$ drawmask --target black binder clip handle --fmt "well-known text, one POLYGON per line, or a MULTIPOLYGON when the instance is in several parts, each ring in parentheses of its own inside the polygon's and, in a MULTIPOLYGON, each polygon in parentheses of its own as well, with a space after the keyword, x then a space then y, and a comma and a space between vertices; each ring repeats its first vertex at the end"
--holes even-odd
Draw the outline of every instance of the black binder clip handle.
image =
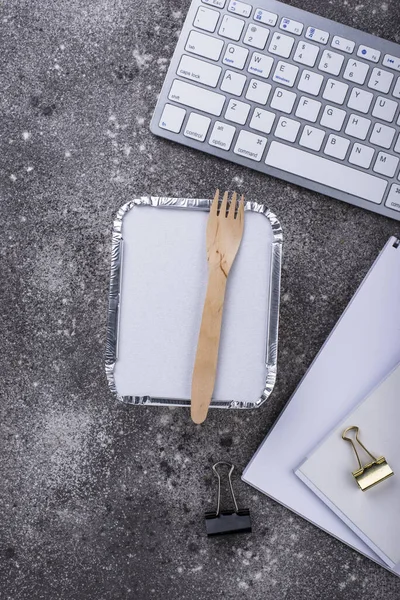
POLYGON ((249 509, 239 509, 233 489, 231 477, 234 469, 234 465, 224 462, 219 462, 212 466, 214 472, 218 479, 218 486, 217 507, 216 511, 210 511, 205 513, 206 530, 208 536, 212 536, 236 533, 248 533, 252 532, 250 513, 249 509), (228 477, 231 496, 234 504, 235 510, 229 510, 221 511, 221 477, 217 470, 218 465, 225 465, 230 467, 228 477))

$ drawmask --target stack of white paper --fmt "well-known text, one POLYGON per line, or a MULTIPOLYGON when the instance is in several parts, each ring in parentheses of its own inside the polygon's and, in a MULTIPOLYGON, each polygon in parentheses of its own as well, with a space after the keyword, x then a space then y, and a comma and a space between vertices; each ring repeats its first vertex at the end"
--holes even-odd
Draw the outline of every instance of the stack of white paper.
MULTIPOLYGON (((305 483, 392 569, 400 573, 400 437, 399 433, 400 413, 400 365, 343 421, 339 424, 297 470, 296 474, 305 483), (368 450, 376 457, 384 456, 393 471, 394 475, 363 492, 358 486, 352 472, 358 470, 358 463, 352 445, 342 439, 342 434, 345 429, 352 426, 359 426, 359 438, 368 450)), ((371 463, 372 459, 356 444, 362 464, 371 463)))
MULTIPOLYGON (((388 566, 376 553, 294 474, 299 465, 313 450, 318 443, 375 387, 389 374, 400 361, 400 242, 394 237, 389 240, 323 347, 277 422, 244 472, 243 480, 265 493, 326 531, 384 566, 388 566)), ((342 450, 349 452, 347 445, 342 450)))

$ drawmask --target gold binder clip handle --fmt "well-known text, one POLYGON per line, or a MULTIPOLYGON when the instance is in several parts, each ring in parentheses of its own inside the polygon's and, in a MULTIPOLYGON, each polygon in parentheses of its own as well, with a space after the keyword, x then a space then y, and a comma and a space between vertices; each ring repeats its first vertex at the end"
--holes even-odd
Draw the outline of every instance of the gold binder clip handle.
POLYGON ((364 491, 394 474, 392 470, 383 456, 377 458, 366 448, 359 438, 359 427, 355 426, 350 426, 343 431, 342 438, 352 444, 359 466, 357 470, 352 473, 360 488, 364 491), (356 431, 355 440, 364 451, 372 458, 372 462, 363 466, 355 444, 353 439, 345 435, 351 431, 356 431))
POLYGON ((356 432, 355 438, 357 442, 372 459, 376 462, 377 458, 371 453, 366 448, 359 439, 359 427, 355 426, 351 426, 344 430, 342 437, 345 441, 349 441, 352 445, 358 461, 360 470, 364 468, 363 467, 356 447, 354 442, 351 438, 346 436, 345 434, 353 430, 356 432))

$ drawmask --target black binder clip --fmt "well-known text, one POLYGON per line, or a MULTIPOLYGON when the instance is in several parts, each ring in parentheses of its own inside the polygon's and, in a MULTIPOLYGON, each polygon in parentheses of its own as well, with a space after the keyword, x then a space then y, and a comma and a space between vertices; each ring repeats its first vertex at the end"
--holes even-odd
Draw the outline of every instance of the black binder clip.
POLYGON ((212 536, 236 533, 250 533, 252 530, 250 513, 249 509, 239 509, 237 503, 233 490, 231 477, 234 467, 232 464, 224 462, 217 462, 212 468, 218 479, 218 488, 217 507, 216 511, 210 511, 205 513, 206 530, 208 536, 212 536), (230 468, 228 476, 230 490, 235 510, 220 511, 221 489, 221 478, 216 468, 219 465, 226 465, 230 468))

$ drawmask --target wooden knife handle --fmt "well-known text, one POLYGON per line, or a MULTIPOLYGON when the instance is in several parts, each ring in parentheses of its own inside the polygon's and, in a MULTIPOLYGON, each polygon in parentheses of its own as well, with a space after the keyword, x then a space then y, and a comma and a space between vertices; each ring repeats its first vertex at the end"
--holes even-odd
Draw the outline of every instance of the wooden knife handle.
POLYGON ((220 267, 210 268, 207 289, 202 318, 195 362, 192 381, 191 406, 191 417, 194 422, 200 424, 206 419, 215 384, 223 311, 227 279, 226 275, 220 267))

